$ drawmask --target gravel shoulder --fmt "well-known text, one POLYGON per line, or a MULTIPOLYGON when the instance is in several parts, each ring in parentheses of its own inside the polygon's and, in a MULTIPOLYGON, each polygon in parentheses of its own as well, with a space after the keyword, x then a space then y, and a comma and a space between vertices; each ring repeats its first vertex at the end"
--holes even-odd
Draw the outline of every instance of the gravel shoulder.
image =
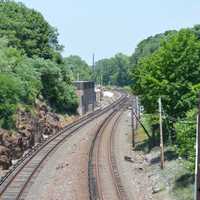
POLYGON ((131 138, 131 122, 130 111, 125 111, 120 120, 118 127, 116 128, 114 145, 117 164, 122 184, 123 185, 128 197, 128 199, 133 200, 149 200, 153 199, 152 196, 152 191, 151 182, 148 175, 147 170, 147 164, 143 153, 138 151, 132 151, 131 138), (130 160, 132 161, 126 161, 124 157, 126 156, 132 159, 130 160))
MULTIPOLYGON (((116 128, 114 148, 115 148, 117 164, 120 175, 121 180, 129 200, 135 200, 192 200, 194 191, 194 181, 190 171, 186 168, 186 164, 184 160, 180 160, 174 155, 174 151, 172 147, 165 147, 165 166, 164 170, 160 170, 160 148, 156 147, 149 152, 150 153, 145 153, 145 151, 133 149, 131 142, 131 119, 130 112, 126 111, 121 118, 120 122, 117 128, 116 128), (129 161, 125 160, 125 155, 130 159, 129 161)), ((136 135, 136 144, 142 142, 141 135, 136 135)))
POLYGON ((46 161, 43 166, 40 172, 36 178, 26 198, 28 200, 34 200, 38 199, 43 200, 84 200, 89 199, 88 188, 88 173, 87 169, 88 161, 88 154, 91 142, 95 132, 98 126, 101 122, 105 116, 101 116, 101 117, 94 121, 87 124, 84 129, 79 130, 75 135, 65 141, 46 161))
POLYGON ((152 182, 153 195, 153 199, 158 200, 192 200, 194 195, 194 175, 193 175, 191 170, 186 167, 187 165, 187 161, 185 160, 178 159, 178 157, 173 153, 175 152, 173 148, 168 146, 169 147, 165 147, 165 166, 163 170, 160 169, 160 164, 159 160, 160 154, 160 150, 157 146, 153 149, 147 154, 146 155, 146 159, 149 163, 148 172, 152 182), (166 155, 171 155, 169 156, 166 155))
MULTIPOLYGON (((89 151, 91 144, 93 138, 98 126, 100 125, 103 120, 110 113, 107 113, 102 116, 89 123, 83 128, 74 135, 63 142, 45 161, 38 171, 32 184, 27 194, 26 199, 29 200, 34 200, 38 199, 43 200, 80 200, 89 199, 88 188, 88 163, 89 151)), ((106 105, 111 103, 120 97, 117 91, 111 99, 103 98, 102 105, 106 105)))
MULTIPOLYGON (((38 175, 33 182, 26 198, 28 200, 34 200, 38 199, 43 200, 89 200, 88 185, 88 155, 91 143, 98 126, 103 120, 105 116, 102 116, 94 121, 87 124, 85 128, 80 130, 73 136, 65 141, 45 162, 38 175)), ((167 161, 165 170, 161 171, 159 167, 159 162, 151 164, 151 161, 160 156, 158 148, 146 155, 143 151, 133 150, 131 142, 131 122, 130 111, 125 111, 122 116, 115 130, 114 149, 116 160, 122 184, 126 192, 128 199, 133 200, 178 200, 181 198, 176 198, 169 194, 173 191, 170 185, 176 177, 174 175, 174 169, 177 169, 177 173, 180 172, 180 164, 177 160, 167 161), (125 157, 130 158, 128 161, 125 157)), ((113 195, 108 195, 110 200, 117 199, 113 195)), ((101 168, 106 169, 106 165, 102 164, 101 168)), ((180 199, 183 200, 188 200, 188 197, 180 199)), ((102 152, 103 157, 107 156, 102 152)), ((182 169, 184 175, 184 169, 182 169)), ((181 192, 180 190, 179 197, 181 192)))

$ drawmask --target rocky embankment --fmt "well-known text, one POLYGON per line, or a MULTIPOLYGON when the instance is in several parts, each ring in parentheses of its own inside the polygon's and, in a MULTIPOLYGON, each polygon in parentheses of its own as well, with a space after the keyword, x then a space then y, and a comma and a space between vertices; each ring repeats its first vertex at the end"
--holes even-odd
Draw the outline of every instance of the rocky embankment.
POLYGON ((3 170, 7 170, 13 163, 23 155, 25 151, 29 150, 31 148, 36 144, 40 142, 49 136, 49 135, 54 134, 62 128, 65 124, 69 123, 69 117, 67 120, 62 116, 60 116, 50 111, 50 110, 46 104, 38 101, 36 105, 36 109, 34 114, 22 108, 17 110, 16 117, 16 131, 11 131, 0 129, 0 166, 3 170))

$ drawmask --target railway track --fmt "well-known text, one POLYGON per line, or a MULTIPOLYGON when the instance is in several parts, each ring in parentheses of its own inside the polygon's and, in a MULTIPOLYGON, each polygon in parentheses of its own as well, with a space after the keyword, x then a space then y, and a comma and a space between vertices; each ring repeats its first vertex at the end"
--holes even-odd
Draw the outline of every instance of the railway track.
POLYGON ((123 111, 121 108, 123 105, 122 103, 118 111, 113 111, 110 116, 107 117, 100 126, 97 131, 94 139, 92 143, 89 155, 88 172, 89 184, 89 188, 90 200, 105 200, 110 199, 127 200, 128 198, 124 189, 122 185, 117 166, 114 150, 114 134, 123 111), (113 180, 110 183, 114 186, 116 197, 110 197, 105 193, 109 193, 108 188, 104 185, 105 179, 109 179, 110 178, 113 180), (106 177, 101 168, 105 168, 102 163, 102 154, 103 156, 103 163, 105 164, 107 158, 110 177, 106 177), (102 149, 107 149, 106 155, 101 153, 102 149), (107 144, 102 145, 103 142, 107 144), (102 138, 106 136, 108 138, 102 138), (104 174, 104 178, 103 175, 104 174))
POLYGON ((47 141, 45 141, 35 147, 18 162, 7 174, 0 182, 0 200, 14 200, 25 199, 29 187, 33 181, 39 169, 42 165, 48 156, 63 142, 68 138, 76 133, 80 129, 84 127, 87 123, 104 114, 107 112, 113 112, 117 108, 118 104, 120 104, 126 99, 126 95, 124 93, 118 100, 102 110, 98 110, 86 116, 67 126, 60 132, 55 135, 50 137, 47 141))

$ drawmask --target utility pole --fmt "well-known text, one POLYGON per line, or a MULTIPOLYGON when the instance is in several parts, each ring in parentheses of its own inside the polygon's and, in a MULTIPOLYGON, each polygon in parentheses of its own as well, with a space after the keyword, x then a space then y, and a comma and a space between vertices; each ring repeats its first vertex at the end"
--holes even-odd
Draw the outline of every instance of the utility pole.
POLYGON ((164 169, 164 152, 163 139, 163 135, 162 120, 162 104, 161 99, 160 97, 158 101, 159 105, 159 111, 160 125, 160 152, 161 150, 160 155, 160 163, 161 169, 164 169))
POLYGON ((93 52, 92 59, 92 63, 93 73, 95 70, 95 54, 93 52))
POLYGON ((77 73, 77 81, 79 81, 80 77, 79 78, 79 73, 77 73))
POLYGON ((134 112, 135 112, 134 109, 134 105, 135 101, 134 103, 134 97, 132 97, 132 104, 131 115, 131 119, 132 133, 132 147, 135 148, 135 127, 134 112))
MULTIPOLYGON (((135 98, 135 103, 136 107, 135 111, 138 119, 140 119, 140 110, 139 99, 137 95, 135 98)), ((136 129, 137 129, 139 124, 137 120, 136 123, 136 129)))
POLYGON ((103 86, 103 80, 102 71, 100 77, 101 82, 101 86, 103 86))
POLYGON ((193 199, 198 200, 200 200, 200 96, 199 94, 198 110, 197 120, 196 137, 196 160, 195 177, 195 198, 193 199))

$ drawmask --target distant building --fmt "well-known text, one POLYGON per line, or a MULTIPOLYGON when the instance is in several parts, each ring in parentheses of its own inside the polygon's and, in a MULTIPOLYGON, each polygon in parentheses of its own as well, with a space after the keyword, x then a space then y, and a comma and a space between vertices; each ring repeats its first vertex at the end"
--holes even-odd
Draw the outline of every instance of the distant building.
POLYGON ((79 98, 79 102, 78 113, 81 115, 83 115, 87 113, 87 112, 91 112, 95 110, 94 109, 96 105, 96 100, 95 85, 94 81, 74 81, 74 85, 76 86, 77 90, 77 94, 79 98))

